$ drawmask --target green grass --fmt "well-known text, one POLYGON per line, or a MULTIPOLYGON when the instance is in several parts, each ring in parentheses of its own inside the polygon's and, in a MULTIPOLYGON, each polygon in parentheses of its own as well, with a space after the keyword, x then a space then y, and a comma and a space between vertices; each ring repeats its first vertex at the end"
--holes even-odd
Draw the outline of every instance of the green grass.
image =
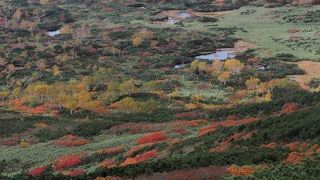
MULTIPOLYGON (((43 165, 47 165, 51 163, 58 157, 66 154, 79 153, 86 153, 90 154, 102 148, 119 146, 117 145, 128 147, 135 145, 135 140, 141 135, 129 135, 113 136, 101 135, 94 138, 93 142, 79 147, 58 147, 51 144, 51 142, 41 143, 36 144, 31 146, 27 148, 20 148, 19 146, 5 147, 0 147, 0 161, 5 160, 6 162, 10 162, 12 167, 17 166, 21 166, 21 170, 23 165, 27 169, 31 167, 37 167, 43 165), (14 163, 16 159, 18 163, 14 163)), ((15 172, 7 171, 4 173, 8 174, 15 174, 15 172)))
POLYGON ((299 23, 286 22, 282 17, 289 16, 300 15, 309 11, 319 9, 319 6, 314 6, 307 9, 303 7, 286 7, 274 8, 252 7, 243 7, 237 10, 226 12, 225 16, 216 23, 201 23, 196 21, 184 22, 185 26, 190 29, 215 33, 217 27, 230 28, 239 28, 235 34, 235 37, 245 40, 251 43, 255 44, 261 57, 268 57, 283 53, 289 53, 301 59, 307 59, 316 60, 320 57, 317 52, 320 48, 319 44, 320 40, 315 35, 319 30, 319 24, 315 23, 309 23, 297 22, 299 23), (302 37, 306 40, 295 42, 289 41, 290 35, 297 35, 302 37), (252 15, 241 15, 241 12, 244 12, 248 10, 256 10, 252 15), (296 28, 300 29, 300 32, 293 34, 287 31, 291 28, 296 28))

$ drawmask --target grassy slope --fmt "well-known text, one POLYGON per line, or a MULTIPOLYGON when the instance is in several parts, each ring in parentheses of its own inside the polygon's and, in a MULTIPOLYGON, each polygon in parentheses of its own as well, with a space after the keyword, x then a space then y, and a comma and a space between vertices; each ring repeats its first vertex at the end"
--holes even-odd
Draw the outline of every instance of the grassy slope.
POLYGON ((184 23, 189 29, 212 31, 211 27, 235 27, 240 29, 236 33, 236 37, 255 44, 259 50, 260 56, 272 56, 281 53, 290 53, 301 59, 311 59, 316 60, 320 57, 316 52, 319 48, 320 40, 313 35, 319 30, 318 24, 292 23, 288 23, 283 20, 282 17, 290 15, 298 15, 310 11, 319 9, 319 6, 309 7, 311 8, 299 7, 286 7, 274 8, 252 7, 243 7, 237 10, 226 12, 223 18, 220 19, 217 23, 209 24, 205 24, 193 21, 188 23, 184 23), (310 47, 303 48, 303 46, 292 48, 288 46, 295 43, 287 41, 292 34, 288 33, 289 28, 297 28, 301 30, 297 35, 304 37, 305 39, 310 38, 313 40, 307 40, 305 45, 310 47), (250 15, 241 15, 241 12, 249 11, 255 10, 255 12, 250 15), (274 11, 280 11, 279 16, 276 18, 274 11), (279 39, 279 41, 274 41, 274 39, 279 39))

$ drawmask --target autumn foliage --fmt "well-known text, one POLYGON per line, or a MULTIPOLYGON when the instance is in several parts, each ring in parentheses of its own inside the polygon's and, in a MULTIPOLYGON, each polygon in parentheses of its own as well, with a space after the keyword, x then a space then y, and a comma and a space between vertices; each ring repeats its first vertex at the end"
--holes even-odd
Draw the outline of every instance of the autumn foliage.
POLYGON ((60 157, 54 162, 53 166, 54 170, 59 171, 59 170, 63 170, 67 168, 76 166, 81 164, 82 160, 84 157, 84 155, 82 154, 68 154, 70 155, 65 155, 60 157))
POLYGON ((105 161, 101 162, 99 166, 104 168, 107 169, 111 168, 116 167, 117 164, 112 160, 103 160, 105 161))
POLYGON ((164 132, 160 131, 162 132, 158 132, 150 133, 137 139, 136 142, 136 143, 140 145, 140 144, 144 144, 157 142, 166 140, 167 138, 164 132))
POLYGON ((125 157, 130 157, 135 153, 144 148, 150 148, 155 144, 150 143, 148 144, 144 144, 131 147, 132 148, 125 153, 125 157))
POLYGON ((297 111, 299 109, 299 105, 296 103, 287 103, 283 105, 282 109, 282 113, 286 113, 287 114, 297 111))
POLYGON ((238 126, 240 125, 249 123, 254 122, 258 119, 255 118, 244 118, 246 119, 236 120, 231 119, 223 121, 215 122, 210 125, 200 128, 199 133, 198 135, 201 136, 215 131, 219 126, 226 127, 238 126))
POLYGON ((291 152, 285 161, 286 163, 291 164, 297 164, 301 162, 304 158, 304 154, 303 153, 295 152, 291 152))
POLYGON ((182 127, 176 127, 178 128, 174 128, 170 131, 172 132, 180 135, 185 135, 189 134, 189 131, 186 129, 182 127))
POLYGON ((47 166, 43 166, 39 167, 29 170, 27 174, 30 176, 34 177, 39 176, 43 174, 47 168, 47 166))
POLYGON ((57 140, 53 141, 53 144, 59 146, 70 147, 81 146, 89 143, 92 141, 85 139, 81 138, 77 136, 72 135, 69 135, 65 136, 57 140))
POLYGON ((44 104, 42 105, 36 106, 38 107, 31 108, 23 104, 23 101, 20 99, 14 99, 10 101, 9 104, 10 105, 12 109, 27 113, 32 114, 43 114, 47 112, 48 110, 48 106, 44 104))
POLYGON ((126 166, 134 164, 137 164, 148 160, 157 156, 157 150, 150 150, 152 151, 148 151, 142 154, 140 154, 132 158, 127 158, 123 163, 122 162, 120 166, 126 166))
POLYGON ((198 120, 182 121, 178 121, 174 122, 174 126, 181 126, 194 127, 201 126, 199 125, 206 124, 208 121, 205 119, 198 119, 198 120))
POLYGON ((228 169, 227 167, 227 172, 229 173, 233 176, 248 176, 254 173, 256 169, 254 167, 248 166, 241 166, 241 167, 239 166, 234 165, 230 166, 228 169))

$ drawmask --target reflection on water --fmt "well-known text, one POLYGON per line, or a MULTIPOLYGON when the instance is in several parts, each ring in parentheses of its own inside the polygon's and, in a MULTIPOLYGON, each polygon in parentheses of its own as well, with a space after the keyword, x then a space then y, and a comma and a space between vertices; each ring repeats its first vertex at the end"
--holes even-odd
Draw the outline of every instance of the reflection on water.
POLYGON ((57 31, 50 31, 46 33, 51 37, 61 34, 60 30, 55 30, 57 31))
POLYGON ((216 49, 218 50, 214 53, 202 55, 196 56, 195 59, 203 60, 207 60, 211 61, 216 60, 224 60, 232 58, 234 58, 236 55, 234 51, 235 50, 231 48, 228 48, 224 49, 216 49))
POLYGON ((178 12, 176 13, 172 16, 167 18, 169 19, 165 22, 168 24, 175 24, 182 20, 187 18, 192 16, 190 15, 192 14, 190 14, 186 12, 178 12))
POLYGON ((177 17, 183 18, 187 18, 192 16, 188 13, 186 12, 181 12, 177 14, 179 16, 177 17))

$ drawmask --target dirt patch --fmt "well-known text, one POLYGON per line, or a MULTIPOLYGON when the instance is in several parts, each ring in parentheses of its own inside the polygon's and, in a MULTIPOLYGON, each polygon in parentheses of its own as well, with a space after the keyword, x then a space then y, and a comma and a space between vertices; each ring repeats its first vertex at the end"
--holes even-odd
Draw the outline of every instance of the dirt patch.
POLYGON ((239 52, 243 52, 248 50, 249 49, 255 48, 257 46, 253 44, 242 40, 240 40, 238 41, 234 44, 234 49, 239 52))
POLYGON ((308 85, 308 84, 312 79, 316 78, 320 78, 320 62, 306 61, 301 61, 293 64, 297 64, 299 68, 305 71, 306 73, 302 75, 295 75, 289 76, 289 79, 298 82, 301 87, 306 90, 309 90, 310 88, 308 85))

